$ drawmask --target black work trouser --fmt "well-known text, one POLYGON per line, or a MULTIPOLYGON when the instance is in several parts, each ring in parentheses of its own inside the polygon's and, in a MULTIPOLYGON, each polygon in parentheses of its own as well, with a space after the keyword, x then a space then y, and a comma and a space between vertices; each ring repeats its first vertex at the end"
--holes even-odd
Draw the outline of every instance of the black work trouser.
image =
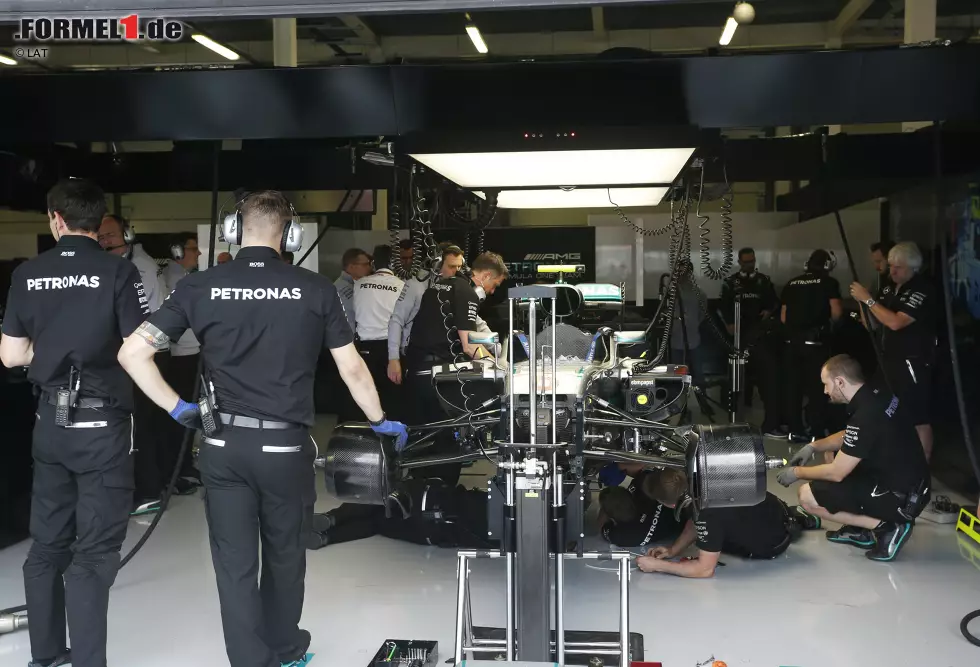
POLYGON ((315 447, 306 428, 267 430, 224 426, 218 434, 203 439, 199 458, 213 562, 216 575, 227 656, 232 667, 278 667, 283 662, 298 659, 309 647, 298 627, 304 602, 306 562, 305 535, 310 530, 315 499, 314 468, 315 447))
MULTIPOLYGON (((198 398, 195 390, 197 383, 199 354, 181 356, 171 356, 165 367, 161 369, 164 378, 183 400, 194 403, 198 398)), ((161 465, 162 483, 167 484, 176 464, 181 448, 189 430, 157 407, 157 411, 164 417, 159 421, 162 432, 162 445, 158 458, 161 465)), ((181 476, 193 475, 193 461, 189 452, 185 455, 182 465, 181 476)))
POLYGON ((403 385, 397 385, 390 380, 387 375, 388 358, 387 339, 382 340, 359 341, 357 345, 359 352, 371 374, 377 390, 381 404, 387 418, 392 420, 403 421, 404 413, 403 385))
MULTIPOLYGON (((458 408, 463 409, 463 396, 457 383, 440 383, 438 394, 430 375, 419 375, 419 371, 430 371, 432 365, 438 363, 434 361, 428 365, 421 363, 409 364, 404 382, 411 414, 406 418, 409 425, 418 425, 445 420, 451 416, 443 408, 439 398, 439 393, 458 408)), ((447 463, 418 469, 412 472, 412 477, 440 478, 449 486, 454 486, 458 483, 462 467, 462 463, 447 463)), ((429 456, 445 455, 452 456, 461 453, 451 429, 443 429, 435 436, 434 444, 424 450, 424 455, 429 456)))
POLYGON ((784 417, 792 434, 801 434, 805 433, 803 399, 807 399, 806 412, 806 424, 809 428, 811 436, 819 438, 824 436, 827 425, 828 404, 820 376, 822 365, 828 360, 828 347, 822 344, 808 344, 801 340, 792 340, 786 343, 784 365, 786 376, 786 384, 784 394, 786 400, 784 417))
MULTIPOLYGON (((167 455, 167 437, 169 425, 164 426, 165 422, 173 421, 168 414, 151 401, 139 388, 134 386, 134 410, 133 414, 134 428, 133 432, 136 493, 136 501, 141 502, 152 499, 160 499, 164 488, 171 472, 173 458, 167 455), (168 462, 172 463, 169 471, 165 469, 168 462)), ((166 377, 171 359, 168 351, 155 354, 154 359, 161 373, 166 377)))
POLYGON ((766 339, 752 346, 749 351, 749 375, 753 376, 758 387, 765 411, 763 423, 763 432, 768 432, 774 430, 784 423, 783 413, 784 409, 783 389, 779 383, 780 367, 783 354, 782 349, 783 345, 781 341, 775 341, 771 339, 766 339))
POLYGON ((62 654, 67 647, 65 627, 66 618, 71 637, 72 663, 76 667, 105 667, 109 592, 119 568, 121 547, 126 535, 133 491, 132 420, 129 414, 110 409, 74 410, 75 428, 55 426, 55 408, 43 401, 39 404, 33 438, 34 474, 30 529, 33 542, 23 568, 32 654, 36 660, 46 660, 62 654))

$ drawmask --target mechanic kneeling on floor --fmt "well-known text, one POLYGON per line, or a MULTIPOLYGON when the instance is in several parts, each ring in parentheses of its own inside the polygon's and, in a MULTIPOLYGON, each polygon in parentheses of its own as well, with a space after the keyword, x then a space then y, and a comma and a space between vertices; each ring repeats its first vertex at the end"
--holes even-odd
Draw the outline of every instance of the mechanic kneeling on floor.
MULTIPOLYGON (((708 578, 714 575, 721 552, 750 559, 772 559, 781 555, 803 530, 820 528, 819 518, 809 515, 799 507, 791 508, 771 493, 767 493, 765 499, 755 506, 705 509, 688 519, 680 536, 671 547, 659 547, 649 550, 646 556, 637 558, 637 566, 643 572, 661 572, 689 578, 708 578), (668 559, 679 557, 690 545, 697 543, 698 557, 677 562, 668 559)), ((684 510, 692 510, 686 473, 672 469, 663 471, 659 476, 647 478, 648 494, 668 507, 673 507, 678 515, 684 510)))
POLYGON ((805 446, 789 461, 793 467, 784 469, 778 476, 779 483, 787 487, 797 480, 814 480, 799 489, 800 502, 807 511, 823 519, 844 524, 839 530, 826 533, 829 540, 869 549, 867 559, 886 562, 894 560, 911 534, 914 520, 927 504, 930 493, 930 472, 916 431, 897 399, 866 384, 858 361, 846 355, 837 355, 826 362, 821 372, 821 379, 831 402, 847 404, 850 416, 845 430, 805 446), (814 452, 838 451, 832 463, 810 467, 800 467, 814 452))
POLYGON ((313 383, 317 360, 323 347, 328 347, 344 381, 376 432, 397 437, 396 451, 408 441, 405 426, 385 419, 370 373, 356 349, 336 288, 323 276, 281 261, 280 254, 301 232, 290 203, 280 192, 262 191, 241 199, 233 223, 225 223, 224 237, 242 246, 235 261, 184 277, 164 305, 130 337, 119 352, 119 360, 149 398, 180 423, 205 430, 200 453, 200 467, 227 654, 232 667, 275 667, 304 664, 312 636, 299 628, 304 598, 306 562, 305 536, 311 524, 315 499, 314 446, 308 430, 314 425, 313 383), (204 406, 217 428, 199 406, 186 403, 163 379, 153 361, 154 352, 191 329, 198 338, 205 367, 204 406))

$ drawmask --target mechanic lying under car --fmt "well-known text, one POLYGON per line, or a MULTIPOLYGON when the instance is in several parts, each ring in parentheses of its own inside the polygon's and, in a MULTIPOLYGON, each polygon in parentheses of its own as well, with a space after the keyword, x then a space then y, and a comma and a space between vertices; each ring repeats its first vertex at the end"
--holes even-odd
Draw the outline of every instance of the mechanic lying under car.
MULTIPOLYGON (((643 572, 661 572, 689 578, 707 578, 713 576, 721 553, 753 559, 772 559, 782 554, 803 530, 818 529, 821 525, 818 518, 810 515, 799 507, 791 508, 771 493, 767 493, 762 503, 748 507, 713 508, 700 511, 696 517, 688 519, 680 536, 671 547, 659 547, 649 550, 646 556, 637 558, 637 566, 643 572), (698 557, 677 562, 670 559, 681 556, 688 547, 697 543, 698 557)), ((648 478, 648 494, 680 514, 690 507, 686 474, 678 470, 665 470, 658 476, 648 478)))
POLYGON ((671 509, 653 499, 643 489, 653 487, 653 479, 660 474, 659 470, 644 471, 642 463, 621 463, 607 465, 600 474, 600 481, 607 485, 598 496, 600 508, 598 522, 600 533, 607 542, 622 547, 644 547, 649 544, 675 538, 680 534, 681 524, 671 509))

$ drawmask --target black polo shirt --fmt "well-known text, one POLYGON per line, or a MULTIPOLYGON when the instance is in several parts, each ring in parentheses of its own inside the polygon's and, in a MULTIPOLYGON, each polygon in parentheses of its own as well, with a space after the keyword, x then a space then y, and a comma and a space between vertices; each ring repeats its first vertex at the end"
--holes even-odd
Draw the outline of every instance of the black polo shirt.
POLYGON ((786 329, 788 334, 793 335, 816 332, 823 329, 829 325, 831 319, 830 300, 842 298, 838 281, 830 276, 809 272, 790 280, 782 291, 781 300, 786 309, 786 329))
POLYGON ((457 276, 450 278, 439 278, 424 292, 413 325, 406 356, 409 364, 425 364, 432 360, 451 361, 461 352, 458 331, 476 331, 476 319, 481 301, 468 278, 457 276))
POLYGON ((54 248, 19 266, 13 273, 2 330, 5 335, 17 338, 29 338, 34 343, 34 357, 27 376, 42 392, 50 393, 67 386, 72 365, 80 371, 80 397, 102 398, 109 406, 131 411, 133 406, 132 382, 117 362, 117 355, 123 339, 131 334, 149 314, 148 302, 139 272, 134 264, 124 258, 104 252, 96 240, 80 235, 62 236, 54 248))
POLYGON ((784 506, 772 493, 767 493, 764 501, 754 506, 707 509, 700 512, 694 521, 696 532, 696 544, 699 549, 706 552, 717 553, 723 552, 734 555, 747 556, 753 555, 760 556, 771 553, 786 539, 787 533, 784 506))
POLYGON ((905 415, 898 400, 865 384, 858 391, 848 404, 849 417, 846 428, 843 445, 840 451, 862 460, 852 474, 857 474, 874 481, 882 490, 904 492, 928 477, 929 469, 917 432, 905 415))
POLYGON ((642 490, 643 478, 650 473, 643 472, 633 478, 627 488, 633 497, 638 514, 638 520, 628 523, 618 523, 611 519, 602 526, 603 539, 613 544, 626 547, 642 547, 652 543, 677 536, 680 532, 681 524, 675 517, 673 510, 650 498, 642 490))
POLYGON ((895 331, 883 326, 883 351, 886 356, 896 358, 931 358, 935 352, 936 340, 937 299, 933 287, 925 277, 917 274, 902 286, 889 285, 884 290, 880 300, 883 307, 897 313, 905 313, 916 320, 902 329, 895 331))
POLYGON ((737 296, 741 297, 742 328, 744 333, 753 331, 761 320, 762 311, 774 312, 779 305, 779 301, 771 281, 767 275, 756 271, 749 275, 739 272, 727 278, 724 282, 722 288, 722 313, 727 324, 734 324, 735 302, 737 296))
POLYGON ((200 342, 205 367, 214 385, 219 412, 313 426, 314 420, 313 384, 317 360, 323 348, 337 349, 353 342, 353 336, 337 291, 331 281, 320 275, 282 261, 272 247, 243 247, 233 261, 185 277, 149 321, 174 341, 190 328, 200 342))

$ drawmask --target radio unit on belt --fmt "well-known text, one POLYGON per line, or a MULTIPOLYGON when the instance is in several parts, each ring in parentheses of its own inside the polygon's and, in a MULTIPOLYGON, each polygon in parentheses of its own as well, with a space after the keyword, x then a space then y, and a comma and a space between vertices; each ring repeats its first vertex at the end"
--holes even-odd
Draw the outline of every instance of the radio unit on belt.
POLYGON ((203 373, 200 378, 202 391, 201 392, 201 397, 198 403, 202 424, 202 431, 205 436, 210 437, 220 431, 220 422, 215 417, 218 405, 214 393, 214 384, 203 373))
POLYGON ((74 408, 76 407, 80 388, 80 373, 73 365, 70 369, 68 386, 65 388, 58 388, 56 395, 55 425, 67 428, 73 425, 72 417, 74 408))

